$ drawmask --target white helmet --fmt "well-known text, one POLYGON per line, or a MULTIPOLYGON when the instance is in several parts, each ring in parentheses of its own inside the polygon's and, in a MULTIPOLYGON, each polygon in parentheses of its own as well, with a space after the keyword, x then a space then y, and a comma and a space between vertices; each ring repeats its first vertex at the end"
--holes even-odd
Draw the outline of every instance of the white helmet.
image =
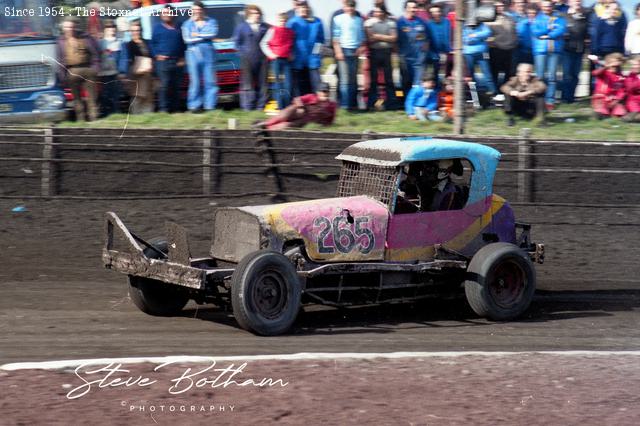
POLYGON ((444 159, 446 160, 439 160, 438 165, 438 172, 437 179, 440 181, 445 179, 449 177, 454 164, 453 160, 449 159, 444 159))

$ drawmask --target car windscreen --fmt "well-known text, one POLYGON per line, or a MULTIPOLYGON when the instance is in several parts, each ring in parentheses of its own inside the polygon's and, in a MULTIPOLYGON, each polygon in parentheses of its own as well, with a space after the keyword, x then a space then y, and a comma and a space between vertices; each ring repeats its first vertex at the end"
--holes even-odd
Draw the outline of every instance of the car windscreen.
MULTIPOLYGON (((239 7, 216 7, 214 8, 207 8, 205 9, 208 16, 216 20, 219 28, 216 38, 226 40, 231 39, 236 25, 243 20, 243 9, 239 7)), ((189 15, 181 16, 181 14, 176 14, 179 15, 174 18, 174 22, 179 26, 187 20, 189 19, 189 15)), ((160 22, 160 17, 154 15, 152 18, 153 26, 160 22)))

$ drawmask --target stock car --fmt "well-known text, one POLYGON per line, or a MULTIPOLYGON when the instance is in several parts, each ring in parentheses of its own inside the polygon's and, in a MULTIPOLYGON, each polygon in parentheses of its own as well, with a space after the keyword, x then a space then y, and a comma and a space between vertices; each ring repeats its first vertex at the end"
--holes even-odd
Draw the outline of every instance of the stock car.
POLYGON ((494 321, 514 320, 526 311, 534 295, 536 280, 535 264, 544 262, 544 245, 531 242, 530 225, 516 222, 512 208, 505 199, 493 193, 492 183, 500 157, 498 150, 480 144, 433 138, 420 137, 362 141, 347 148, 337 157, 342 163, 336 198, 255 206, 219 208, 213 214, 213 236, 209 257, 191 258, 186 230, 175 223, 167 223, 167 236, 145 240, 128 229, 114 212, 106 213, 105 241, 102 256, 105 267, 129 275, 129 294, 134 304, 146 314, 162 316, 178 315, 189 300, 231 308, 240 327, 259 335, 277 335, 287 332, 293 325, 303 304, 316 303, 339 307, 412 301, 433 296, 433 288, 464 288, 467 301, 476 314, 494 321), (450 178, 459 201, 445 210, 428 211, 422 208, 425 191, 410 191, 411 173, 441 160, 456 164, 450 178))

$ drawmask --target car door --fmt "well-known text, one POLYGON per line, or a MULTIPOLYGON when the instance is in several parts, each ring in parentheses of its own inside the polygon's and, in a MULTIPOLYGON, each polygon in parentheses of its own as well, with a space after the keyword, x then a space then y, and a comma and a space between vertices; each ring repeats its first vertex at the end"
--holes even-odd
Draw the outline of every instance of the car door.
MULTIPOLYGON (((471 255, 477 250, 476 246, 482 243, 482 231, 491 222, 491 196, 483 197, 478 201, 464 204, 464 207, 456 210, 432 211, 419 211, 407 213, 398 213, 394 210, 390 217, 387 229, 387 238, 385 252, 385 260, 407 262, 428 260, 433 259, 435 252, 435 245, 439 244, 451 250, 465 254, 471 255)), ((465 169, 465 175, 458 183, 471 185, 473 171, 470 166, 465 169)), ((467 186, 471 194, 475 189, 467 186)))

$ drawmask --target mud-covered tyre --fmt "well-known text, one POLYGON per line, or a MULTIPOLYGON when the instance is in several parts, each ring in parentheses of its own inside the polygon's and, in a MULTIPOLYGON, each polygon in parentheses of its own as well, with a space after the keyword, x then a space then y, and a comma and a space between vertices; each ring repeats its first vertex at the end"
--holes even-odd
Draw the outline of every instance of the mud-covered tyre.
POLYGON ((505 243, 492 243, 479 250, 472 259, 467 269, 467 276, 464 284, 467 301, 475 313, 482 317, 497 321, 507 321, 517 318, 527 310, 534 296, 536 283, 536 275, 534 267, 527 254, 513 244, 505 243))
MULTIPOLYGON (((189 300, 189 296, 186 290, 179 286, 165 283, 157 280, 141 277, 133 276, 129 276, 129 295, 132 301, 141 311, 153 316, 174 316, 180 313, 189 300)), ((162 252, 167 253, 168 247, 168 241, 164 238, 160 237, 147 241, 162 252)), ((145 248, 144 253, 148 258, 158 259, 161 257, 157 252, 149 248, 145 248)))
POLYGON ((245 256, 237 266, 231 278, 231 294, 233 313, 240 327, 256 334, 265 336, 278 335, 287 332, 295 321, 301 305, 301 288, 296 271, 290 260, 280 253, 269 251, 256 251, 245 256))

